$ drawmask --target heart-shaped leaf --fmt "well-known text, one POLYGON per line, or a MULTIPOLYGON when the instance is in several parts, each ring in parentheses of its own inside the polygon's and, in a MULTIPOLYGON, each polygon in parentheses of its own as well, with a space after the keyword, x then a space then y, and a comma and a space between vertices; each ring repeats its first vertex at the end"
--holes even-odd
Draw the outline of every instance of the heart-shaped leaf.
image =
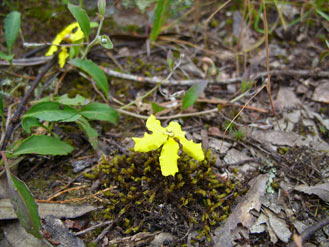
POLYGON ((74 121, 79 117, 78 112, 76 109, 66 105, 61 105, 60 103, 56 102, 48 101, 50 102, 42 102, 35 105, 30 108, 23 117, 32 117, 37 118, 44 121, 74 121))
POLYGON ((75 66, 79 68, 87 73, 94 79, 97 86, 99 88, 103 91, 107 99, 109 96, 109 87, 106 75, 100 67, 91 61, 90 60, 82 59, 75 59, 70 62, 70 63, 75 66))
POLYGON ((85 10, 80 7, 69 3, 68 6, 69 9, 74 17, 78 22, 82 31, 87 39, 89 36, 90 27, 90 23, 89 18, 85 10))
POLYGON ((20 28, 21 22, 21 15, 20 13, 16 11, 13 11, 7 15, 4 21, 5 37, 6 42, 9 55, 10 54, 11 54, 12 47, 16 39, 20 28))
POLYGON ((29 154, 51 155, 66 155, 74 150, 74 148, 70 145, 56 138, 50 137, 51 136, 39 135, 33 135, 28 138, 24 140, 20 146, 13 152, 14 155, 29 154))
POLYGON ((118 120, 118 113, 117 111, 106 104, 98 103, 92 103, 82 107, 82 108, 79 112, 81 115, 91 120, 95 120, 108 121, 115 124, 118 120))

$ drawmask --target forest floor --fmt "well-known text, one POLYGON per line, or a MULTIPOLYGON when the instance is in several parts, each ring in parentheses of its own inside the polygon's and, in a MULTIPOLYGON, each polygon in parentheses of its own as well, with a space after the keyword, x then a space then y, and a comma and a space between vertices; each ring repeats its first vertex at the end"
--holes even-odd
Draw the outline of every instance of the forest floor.
MULTIPOLYGON (((54 131, 60 138, 71 143, 76 148, 69 156, 25 155, 18 160, 15 173, 29 188, 37 201, 45 232, 51 233, 47 238, 55 246, 149 246, 329 246, 329 57, 320 59, 321 54, 328 49, 325 42, 329 31, 329 21, 312 12, 295 22, 303 13, 303 6, 285 5, 280 7, 288 25, 285 30, 274 4, 268 4, 269 45, 265 45, 262 20, 256 26, 255 19, 243 16, 243 7, 230 3, 218 12, 219 5, 213 1, 196 1, 194 6, 176 12, 163 31, 152 46, 148 40, 151 23, 147 15, 134 8, 127 10, 120 4, 109 6, 102 33, 109 35, 114 45, 110 51, 100 47, 93 48, 87 57, 103 68, 108 77, 110 88, 110 106, 118 110, 120 117, 118 125, 97 121, 90 123, 99 132, 99 146, 95 151, 78 127, 67 123, 56 123, 54 131), (132 138, 144 136, 146 119, 152 114, 161 121, 162 126, 167 126, 170 121, 178 121, 189 139, 201 144, 207 157, 205 162, 196 163, 184 155, 178 160, 179 172, 173 177, 163 177, 159 169, 159 152, 141 154, 133 152, 134 142, 132 138), (182 97, 194 83, 203 89, 194 105, 182 110, 182 97), (170 72, 167 59, 172 53, 177 67, 169 79, 165 80, 170 72), (160 77, 163 84, 147 97, 142 97, 158 84, 160 77), (188 167, 195 163, 198 169, 191 171, 188 167), (123 109, 119 107, 131 102, 135 103, 123 109), (270 68, 270 82, 268 76, 267 61, 270 68), (58 232, 53 232, 55 224, 58 232)), ((26 42, 50 42, 60 30, 73 21, 68 10, 53 3, 46 4, 41 1, 29 11, 20 6, 18 10, 22 12, 22 32, 26 42), (43 8, 45 13, 36 12, 43 8)), ((37 88, 26 109, 41 97, 53 94, 75 96, 80 95, 92 101, 104 102, 89 80, 79 75, 79 71, 67 65, 61 70, 57 64, 44 76, 42 85, 37 88)), ((14 64, 10 67, 0 64, 1 92, 15 91, 8 97, 4 97, 5 115, 9 116, 44 64, 20 66, 14 64)), ((0 246, 44 246, 41 242, 22 230, 14 216, 3 210, 10 207, 5 175, 0 179, 0 246)), ((11 143, 28 136, 21 127, 16 127, 11 143)), ((29 51, 21 46, 22 40, 14 49, 15 58, 22 57, 29 51)), ((5 40, 0 29, 0 50, 5 50, 5 40)), ((1 22, 11 7, 6 5, 2 10, 1 22)), ((32 55, 36 57, 44 57, 44 50, 32 55)), ((259 4, 252 6, 257 13, 259 4)))

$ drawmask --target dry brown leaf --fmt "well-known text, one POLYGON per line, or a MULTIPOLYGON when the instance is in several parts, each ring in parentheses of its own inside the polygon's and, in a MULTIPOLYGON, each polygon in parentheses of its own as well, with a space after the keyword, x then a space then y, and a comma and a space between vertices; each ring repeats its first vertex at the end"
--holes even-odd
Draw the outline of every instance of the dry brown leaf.
POLYGON ((235 231, 239 223, 246 228, 249 229, 254 223, 257 219, 250 213, 253 209, 259 212, 262 204, 261 199, 264 195, 266 190, 266 186, 269 176, 268 174, 260 175, 251 181, 251 187, 248 192, 240 203, 236 207, 223 226, 219 227, 215 230, 215 238, 214 236, 215 247, 228 246, 226 247, 233 246, 233 241, 240 236, 240 232, 235 231))

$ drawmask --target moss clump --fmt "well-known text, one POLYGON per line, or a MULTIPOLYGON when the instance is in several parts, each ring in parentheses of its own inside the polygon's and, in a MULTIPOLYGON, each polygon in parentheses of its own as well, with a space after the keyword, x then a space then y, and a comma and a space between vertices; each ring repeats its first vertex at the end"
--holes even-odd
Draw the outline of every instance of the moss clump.
POLYGON ((160 230, 170 232, 181 238, 185 235, 190 226, 199 231, 198 239, 205 236, 210 241, 210 229, 226 219, 230 211, 230 206, 239 193, 238 182, 233 182, 229 180, 221 181, 214 171, 215 158, 209 151, 204 161, 198 162, 183 154, 178 160, 179 172, 174 176, 162 177, 159 162, 159 150, 147 153, 138 153, 131 151, 130 156, 103 157, 92 173, 86 174, 87 179, 100 179, 105 187, 116 186, 115 190, 109 191, 104 195, 109 199, 104 212, 104 217, 115 221, 118 226, 123 229, 123 234, 132 234, 142 231, 152 231, 160 230))

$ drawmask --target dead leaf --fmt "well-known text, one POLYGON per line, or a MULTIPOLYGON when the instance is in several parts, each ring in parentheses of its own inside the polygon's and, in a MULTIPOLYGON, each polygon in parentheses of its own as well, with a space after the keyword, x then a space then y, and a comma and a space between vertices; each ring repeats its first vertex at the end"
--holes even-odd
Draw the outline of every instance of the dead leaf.
POLYGON ((285 109, 289 109, 294 108, 302 104, 295 94, 293 88, 284 87, 280 87, 276 100, 274 102, 275 108, 280 111, 284 110, 285 109))
POLYGON ((321 82, 320 80, 320 85, 316 87, 316 88, 313 94, 312 99, 315 101, 321 102, 329 104, 329 81, 327 80, 322 80, 321 82))
POLYGON ((314 186, 300 185, 295 187, 294 189, 301 192, 311 195, 312 194, 316 195, 319 197, 324 201, 329 202, 329 183, 322 183, 324 184, 319 184, 314 186))
POLYGON ((250 212, 253 210, 260 211, 261 205, 261 197, 263 197, 265 193, 267 181, 269 177, 268 173, 263 175, 260 175, 251 181, 251 187, 248 192, 240 203, 236 207, 228 218, 223 226, 219 227, 215 230, 214 237, 215 247, 227 246, 228 247, 233 246, 233 242, 235 239, 240 237, 240 232, 235 231, 237 228, 238 224, 242 224, 248 230, 254 223, 257 219, 250 212))
POLYGON ((65 226, 61 220, 53 216, 46 216, 44 220, 44 228, 49 234, 50 232, 51 239, 55 241, 55 242, 59 242, 61 247, 73 247, 71 246, 80 247, 85 247, 85 245, 83 241, 79 238, 73 235, 65 226))
MULTIPOLYGON (((273 213, 269 210, 265 208, 264 209, 264 210, 268 216, 268 226, 271 227, 271 228, 277 237, 277 238, 286 243, 288 243, 290 238, 292 234, 284 221, 279 218, 273 213)), ((275 243, 277 242, 272 242, 275 243)))
MULTIPOLYGON (((87 213, 97 209, 96 207, 88 205, 81 206, 73 205, 60 204, 46 203, 38 203, 39 209, 39 213, 41 218, 45 218, 48 215, 52 215, 59 218, 74 218, 79 217, 87 213)), ((0 199, 0 220, 17 219, 17 217, 10 201, 10 199, 0 199)))
MULTIPOLYGON (((14 247, 23 247, 21 246, 28 247, 41 247, 45 246, 45 245, 42 240, 35 237, 31 234, 27 233, 18 221, 17 222, 6 224, 3 228, 4 236, 7 241, 10 244, 7 246, 14 247)), ((0 244, 2 243, 1 241, 0 244)))

